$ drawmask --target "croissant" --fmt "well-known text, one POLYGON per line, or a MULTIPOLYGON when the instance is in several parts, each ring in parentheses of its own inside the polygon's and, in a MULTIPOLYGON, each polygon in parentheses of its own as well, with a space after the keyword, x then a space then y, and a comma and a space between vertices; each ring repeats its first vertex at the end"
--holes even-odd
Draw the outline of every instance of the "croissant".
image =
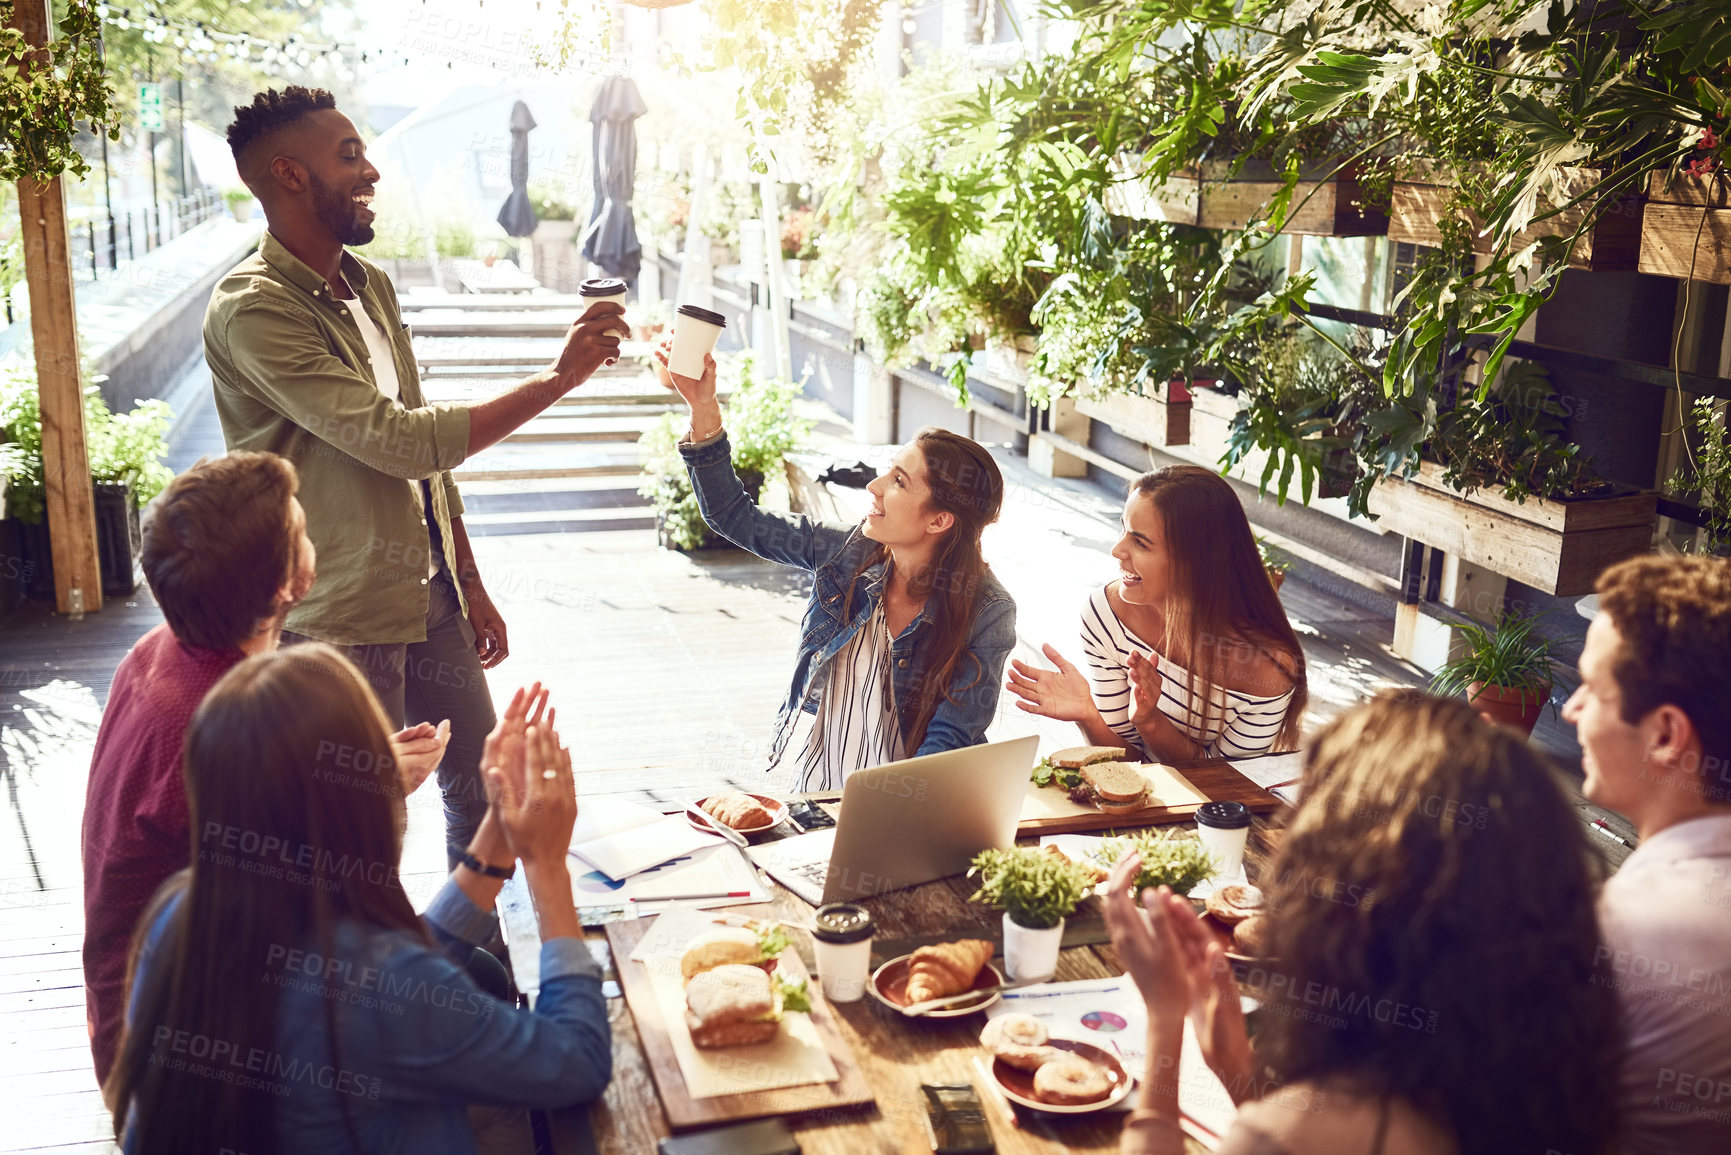
POLYGON ((909 966, 906 994, 910 1004, 962 993, 970 989, 980 971, 993 953, 991 941, 966 939, 955 942, 937 944, 920 948, 913 953, 909 966))

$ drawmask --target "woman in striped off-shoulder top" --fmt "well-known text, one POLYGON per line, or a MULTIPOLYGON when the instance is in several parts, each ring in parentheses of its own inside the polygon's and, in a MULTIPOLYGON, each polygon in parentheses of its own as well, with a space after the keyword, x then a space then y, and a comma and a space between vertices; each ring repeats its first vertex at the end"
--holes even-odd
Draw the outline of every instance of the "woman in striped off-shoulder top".
POLYGON ((1216 473, 1198 466, 1177 466, 1143 475, 1132 485, 1123 516, 1124 533, 1112 552, 1121 576, 1092 594, 1083 612, 1081 634, 1086 663, 1085 673, 1049 644, 1043 648, 1056 670, 1013 661, 1009 684, 1023 710, 1077 723, 1090 744, 1124 747, 1151 761, 1246 756, 1295 748, 1307 698, 1303 652, 1261 562, 1247 519, 1232 487, 1216 473))

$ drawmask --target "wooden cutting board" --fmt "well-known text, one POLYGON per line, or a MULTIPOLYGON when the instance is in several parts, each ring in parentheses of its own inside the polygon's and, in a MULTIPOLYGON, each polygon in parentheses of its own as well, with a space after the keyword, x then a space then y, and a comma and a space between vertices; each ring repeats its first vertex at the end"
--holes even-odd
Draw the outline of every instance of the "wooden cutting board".
POLYGON ((1148 778, 1158 804, 1126 815, 1105 815, 1092 806, 1073 803, 1059 788, 1029 786, 1018 825, 1018 837, 1143 827, 1191 820, 1199 806, 1208 801, 1239 801, 1253 813, 1269 813, 1284 804, 1222 760, 1178 766, 1146 763, 1139 767, 1148 778))
MULTIPOLYGON (((624 997, 635 1020, 638 1036, 670 1128, 677 1131, 768 1116, 792 1115, 811 1111, 869 1107, 876 1100, 838 1029, 828 1002, 819 996, 813 998, 812 1020, 840 1077, 834 1082, 699 1099, 690 1097, 647 968, 630 958, 652 918, 610 923, 605 928, 624 997)), ((740 908, 744 914, 760 908, 740 908)))

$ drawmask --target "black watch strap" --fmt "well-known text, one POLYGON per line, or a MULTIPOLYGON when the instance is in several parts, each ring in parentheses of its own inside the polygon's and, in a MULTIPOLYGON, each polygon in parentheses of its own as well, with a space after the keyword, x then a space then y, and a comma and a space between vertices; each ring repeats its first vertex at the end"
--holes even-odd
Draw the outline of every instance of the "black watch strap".
POLYGON ((460 864, 477 873, 489 877, 508 880, 514 876, 516 868, 515 860, 509 867, 499 867, 484 863, 477 857, 465 850, 458 853, 460 864))

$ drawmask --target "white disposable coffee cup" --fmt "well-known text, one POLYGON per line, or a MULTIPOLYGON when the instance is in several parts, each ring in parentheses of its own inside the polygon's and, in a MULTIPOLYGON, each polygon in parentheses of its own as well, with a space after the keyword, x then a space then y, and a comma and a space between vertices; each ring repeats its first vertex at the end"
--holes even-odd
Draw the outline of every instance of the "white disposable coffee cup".
POLYGON ((1198 838, 1214 863, 1216 884, 1229 882, 1243 876, 1243 858, 1251 823, 1248 809, 1240 802, 1217 801, 1203 804, 1196 812, 1198 838))
POLYGON ((870 974, 870 954, 874 929, 872 917, 864 907, 853 903, 832 903, 821 907, 814 917, 812 934, 817 974, 823 994, 832 1002, 841 1003, 857 1001, 863 997, 870 974))
POLYGON ((614 302, 624 307, 629 295, 629 287, 625 281, 615 278, 591 278, 582 282, 578 290, 579 296, 584 299, 585 309, 597 302, 614 302))
POLYGON ((714 347, 726 325, 726 319, 722 314, 691 305, 683 305, 678 308, 668 366, 672 374, 699 380, 704 375, 705 359, 714 347))

